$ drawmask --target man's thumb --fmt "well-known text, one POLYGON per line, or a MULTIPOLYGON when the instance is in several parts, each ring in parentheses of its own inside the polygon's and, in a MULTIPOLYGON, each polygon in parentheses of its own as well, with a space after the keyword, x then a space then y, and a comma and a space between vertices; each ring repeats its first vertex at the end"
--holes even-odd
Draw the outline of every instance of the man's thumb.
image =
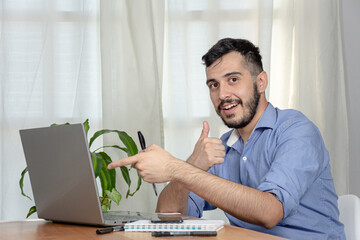
POLYGON ((210 129, 209 125, 207 121, 203 121, 203 127, 202 132, 200 138, 204 138, 208 137, 208 136, 210 129))

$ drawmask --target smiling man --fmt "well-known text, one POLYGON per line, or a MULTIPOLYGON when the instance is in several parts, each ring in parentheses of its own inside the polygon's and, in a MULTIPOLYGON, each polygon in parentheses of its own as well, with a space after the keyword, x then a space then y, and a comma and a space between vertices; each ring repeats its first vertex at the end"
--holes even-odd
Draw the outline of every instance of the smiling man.
POLYGON ((209 129, 208 123, 204 121, 203 130, 192 154, 186 162, 180 160, 156 145, 152 145, 138 155, 120 160, 109 165, 109 169, 130 164, 138 169, 144 180, 150 182, 170 182, 160 195, 157 207, 157 212, 179 212, 201 218, 203 210, 222 209, 232 225, 238 226, 293 239, 345 239, 344 228, 338 219, 339 214, 336 195, 330 169, 328 152, 317 127, 302 114, 294 110, 281 110, 274 107, 266 100, 265 93, 268 82, 267 75, 263 68, 259 49, 247 40, 226 38, 217 43, 202 57, 206 67, 207 84, 212 102, 218 114, 226 125, 233 129, 223 135, 221 139, 208 137, 209 129))

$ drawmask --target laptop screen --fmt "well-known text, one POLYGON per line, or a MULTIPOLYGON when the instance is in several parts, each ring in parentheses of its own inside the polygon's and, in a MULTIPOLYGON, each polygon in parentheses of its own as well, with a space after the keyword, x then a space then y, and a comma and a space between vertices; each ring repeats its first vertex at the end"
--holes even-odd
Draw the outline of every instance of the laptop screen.
POLYGON ((56 221, 86 224, 99 225, 103 224, 103 219, 92 165, 88 145, 84 128, 82 124, 74 124, 70 125, 61 125, 42 128, 26 129, 20 130, 20 134, 29 174, 38 216, 40 218, 56 221))

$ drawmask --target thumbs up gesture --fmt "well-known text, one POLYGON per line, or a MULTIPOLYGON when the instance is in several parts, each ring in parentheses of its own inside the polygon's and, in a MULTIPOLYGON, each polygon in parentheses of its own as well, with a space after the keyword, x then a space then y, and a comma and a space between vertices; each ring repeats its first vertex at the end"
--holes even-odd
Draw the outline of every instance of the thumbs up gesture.
POLYGON ((222 142, 219 138, 213 138, 208 136, 210 129, 208 122, 204 120, 203 125, 203 129, 199 138, 196 144, 193 152, 187 161, 188 163, 193 165, 207 172, 212 166, 216 164, 220 164, 224 162, 225 152, 225 148, 222 142))

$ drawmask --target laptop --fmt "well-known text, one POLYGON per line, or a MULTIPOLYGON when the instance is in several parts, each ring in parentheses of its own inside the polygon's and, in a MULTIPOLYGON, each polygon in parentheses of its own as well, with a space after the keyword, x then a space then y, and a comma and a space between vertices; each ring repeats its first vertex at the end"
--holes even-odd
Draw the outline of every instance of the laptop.
POLYGON ((62 125, 40 128, 27 129, 19 130, 20 134, 28 170, 35 203, 37 210, 38 217, 56 222, 63 222, 90 225, 107 226, 116 225, 137 220, 156 218, 159 214, 124 211, 111 211, 104 213, 102 211, 96 182, 85 130, 83 124, 72 124, 70 125, 62 125))

